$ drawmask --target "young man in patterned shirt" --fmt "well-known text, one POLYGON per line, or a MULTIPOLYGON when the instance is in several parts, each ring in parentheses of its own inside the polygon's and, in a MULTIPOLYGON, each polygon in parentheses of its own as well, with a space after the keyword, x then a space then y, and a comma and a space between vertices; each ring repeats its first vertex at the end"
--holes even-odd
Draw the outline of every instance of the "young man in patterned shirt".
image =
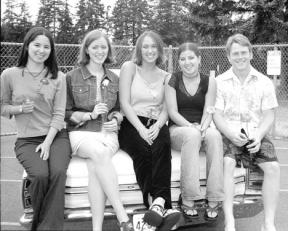
POLYGON ((280 179, 280 169, 273 144, 267 137, 267 135, 273 124, 275 117, 275 109, 278 105, 273 84, 270 79, 253 68, 250 62, 253 56, 251 43, 249 42, 248 38, 241 34, 237 34, 229 37, 226 46, 226 50, 228 59, 232 67, 227 71, 216 78, 217 86, 217 92, 215 108, 214 120, 217 127, 223 135, 224 153, 224 185, 225 199, 223 204, 223 208, 225 216, 225 231, 235 231, 235 223, 233 213, 233 205, 234 187, 233 174, 235 167, 242 161, 244 167, 252 167, 258 165, 264 172, 264 179, 262 189, 262 193, 264 205, 264 223, 262 224, 261 231, 277 231, 274 222, 279 191, 280 179))

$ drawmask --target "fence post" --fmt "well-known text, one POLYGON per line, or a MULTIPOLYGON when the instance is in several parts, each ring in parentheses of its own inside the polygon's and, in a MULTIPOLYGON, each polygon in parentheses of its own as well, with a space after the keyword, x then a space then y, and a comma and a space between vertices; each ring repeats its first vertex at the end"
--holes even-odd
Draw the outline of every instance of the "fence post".
POLYGON ((168 72, 171 73, 173 72, 173 58, 172 45, 169 45, 168 50, 168 72))
MULTIPOLYGON (((275 140, 276 134, 276 122, 277 114, 276 116, 277 110, 276 108, 275 113, 275 118, 273 122, 272 131, 272 136, 275 140)), ((273 75, 273 82, 275 90, 275 94, 277 90, 277 76, 275 75, 273 75)), ((274 46, 274 50, 277 50, 277 48, 278 47, 274 46)))

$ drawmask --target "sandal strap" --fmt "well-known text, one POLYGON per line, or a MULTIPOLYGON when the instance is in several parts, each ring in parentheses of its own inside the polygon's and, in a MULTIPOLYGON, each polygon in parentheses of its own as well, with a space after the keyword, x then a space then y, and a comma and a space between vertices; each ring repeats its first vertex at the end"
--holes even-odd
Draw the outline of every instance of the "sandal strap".
POLYGON ((216 219, 218 216, 220 207, 222 206, 222 202, 217 202, 217 205, 214 207, 212 207, 208 205, 206 209, 206 216, 211 219, 216 219), (216 216, 212 216, 213 213, 216 213, 216 216), (208 215, 210 214, 211 216, 208 215))
POLYGON ((134 231, 133 225, 131 221, 129 220, 126 222, 121 222, 121 224, 119 226, 121 230, 126 231, 134 231))
POLYGON ((212 207, 208 205, 206 209, 208 213, 209 212, 214 212, 218 213, 219 208, 222 207, 222 202, 217 202, 217 205, 214 207, 212 207))
POLYGON ((157 204, 152 204, 150 208, 148 209, 158 213, 159 215, 163 216, 164 212, 164 209, 161 205, 157 204))
POLYGON ((165 217, 172 214, 179 213, 181 212, 177 209, 172 209, 174 208, 170 209, 166 209, 163 214, 163 217, 165 217))
POLYGON ((197 211, 195 203, 193 206, 188 206, 184 204, 181 204, 181 209, 186 215, 191 216, 196 216, 198 215, 198 211, 197 211))

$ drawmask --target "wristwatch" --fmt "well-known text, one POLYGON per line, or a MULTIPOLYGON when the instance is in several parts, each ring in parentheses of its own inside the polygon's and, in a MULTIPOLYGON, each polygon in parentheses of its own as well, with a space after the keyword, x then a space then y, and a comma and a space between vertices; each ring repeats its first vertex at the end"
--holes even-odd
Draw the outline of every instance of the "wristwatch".
POLYGON ((19 112, 22 113, 23 111, 23 107, 24 106, 20 105, 19 112))

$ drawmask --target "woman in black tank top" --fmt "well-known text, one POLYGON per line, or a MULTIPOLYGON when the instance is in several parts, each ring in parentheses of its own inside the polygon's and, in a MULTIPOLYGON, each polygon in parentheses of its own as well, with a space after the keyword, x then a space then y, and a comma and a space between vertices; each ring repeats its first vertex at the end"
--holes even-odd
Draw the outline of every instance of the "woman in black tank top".
POLYGON ((214 77, 209 77, 199 72, 199 67, 201 60, 200 53, 197 45, 193 43, 184 43, 179 47, 178 54, 178 60, 181 71, 173 74, 170 79, 166 81, 165 90, 165 95, 169 116, 169 126, 172 148, 181 151, 181 182, 182 212, 191 219, 199 216, 194 201, 199 200, 207 199, 208 203, 205 215, 206 219, 216 219, 218 215, 218 210, 224 198, 223 185, 223 151, 222 138, 218 130, 211 124, 212 120, 212 114, 214 110, 214 103, 216 95, 216 83, 214 77), (199 153, 203 142, 206 151, 207 167, 206 173, 207 179, 207 186, 206 195, 202 194, 200 188, 199 165, 199 153))

